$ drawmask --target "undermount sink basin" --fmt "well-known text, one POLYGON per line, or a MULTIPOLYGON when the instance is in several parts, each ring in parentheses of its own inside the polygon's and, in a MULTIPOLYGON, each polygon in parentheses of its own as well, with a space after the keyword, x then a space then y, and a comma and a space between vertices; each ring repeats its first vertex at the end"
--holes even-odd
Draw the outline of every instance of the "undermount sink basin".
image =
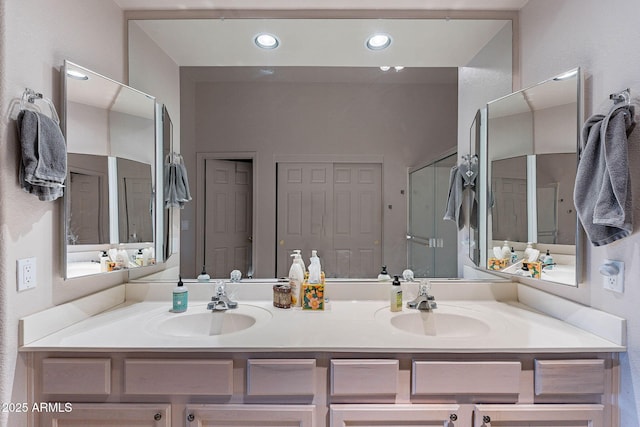
POLYGON ((379 310, 376 314, 376 320, 384 322, 388 322, 395 328, 405 332, 425 336, 429 336, 447 338, 457 338, 474 337, 486 335, 492 330, 492 326, 488 323, 474 315, 471 310, 453 310, 440 305, 443 308, 438 308, 432 311, 421 311, 414 309, 409 309, 405 308, 402 313, 391 313, 388 308, 379 310), (470 311, 466 314, 464 311, 470 311))
POLYGON ((206 310, 206 306, 191 307, 184 313, 165 313, 149 322, 149 328, 154 333, 167 336, 182 337, 197 337, 216 336, 235 333, 245 330, 254 326, 257 322, 266 320, 272 316, 268 311, 258 307, 250 306, 241 306, 236 309, 214 312, 206 310))

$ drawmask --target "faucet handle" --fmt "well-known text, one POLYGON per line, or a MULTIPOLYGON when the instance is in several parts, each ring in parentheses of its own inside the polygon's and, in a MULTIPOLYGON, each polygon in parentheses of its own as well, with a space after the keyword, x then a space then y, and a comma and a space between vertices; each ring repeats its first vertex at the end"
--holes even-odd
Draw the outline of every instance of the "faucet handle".
POLYGON ((420 281, 419 291, 419 295, 428 295, 430 290, 431 290, 431 284, 429 280, 428 279, 424 279, 420 281))
POLYGON ((217 296, 221 296, 226 294, 226 286, 224 281, 217 281, 215 287, 215 292, 217 296))

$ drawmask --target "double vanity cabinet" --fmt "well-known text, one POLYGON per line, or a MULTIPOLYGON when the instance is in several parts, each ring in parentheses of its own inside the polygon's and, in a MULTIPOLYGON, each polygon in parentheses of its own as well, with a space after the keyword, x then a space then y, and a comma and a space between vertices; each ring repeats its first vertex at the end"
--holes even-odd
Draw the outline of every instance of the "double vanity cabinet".
MULTIPOLYGON (((245 300, 239 290, 237 313, 207 313, 227 320, 263 310, 268 316, 254 315, 255 323, 209 335, 181 330, 175 325, 199 318, 207 300, 194 301, 185 314, 168 313, 167 301, 152 300, 155 290, 136 284, 108 291, 111 302, 123 298, 115 307, 80 320, 77 316, 64 329, 46 322, 46 311, 22 320, 23 350, 27 354, 34 402, 59 402, 72 410, 32 413, 35 426, 225 426, 244 427, 287 426, 315 427, 380 426, 567 426, 602 427, 617 426, 618 353, 624 350, 624 321, 599 312, 586 314, 610 326, 606 339, 540 312, 518 300, 518 284, 488 284, 468 300, 449 300, 448 295, 459 295, 464 284, 433 286, 439 308, 428 314, 405 308, 399 313, 390 313, 386 300, 352 300, 344 289, 336 290, 325 312, 275 309, 265 300, 245 300)), ((73 309, 91 306, 96 311, 103 302, 96 302, 97 294, 74 304, 73 309)))

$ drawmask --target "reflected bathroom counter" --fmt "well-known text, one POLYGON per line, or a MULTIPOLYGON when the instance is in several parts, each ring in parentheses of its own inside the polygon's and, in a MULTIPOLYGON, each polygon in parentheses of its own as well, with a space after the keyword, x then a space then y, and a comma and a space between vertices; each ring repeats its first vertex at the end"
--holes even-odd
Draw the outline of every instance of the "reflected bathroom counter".
MULTIPOLYGON (((171 284, 127 284, 21 319, 22 351, 214 351, 218 352, 251 351, 404 352, 491 353, 572 352, 624 352, 624 319, 566 301, 570 317, 587 319, 581 328, 533 309, 538 304, 545 305, 547 295, 531 288, 519 290, 522 285, 507 282, 496 284, 467 283, 442 281, 434 284, 433 291, 439 307, 428 313, 404 307, 401 312, 390 313, 388 301, 389 286, 376 283, 330 284, 327 288, 328 295, 334 294, 325 311, 307 311, 299 308, 281 309, 273 307, 271 298, 247 299, 246 294, 268 294, 268 284, 239 284, 230 289, 231 298, 239 300, 239 307, 215 314, 206 309, 210 285, 187 282, 191 296, 189 308, 185 313, 170 313, 171 284), (453 295, 467 295, 465 300, 455 299, 453 295), (589 331, 589 318, 594 324, 594 330, 589 331), (371 298, 385 294, 388 298, 371 298), (93 307, 94 315, 85 307, 93 307), (513 298, 516 293, 524 298, 513 298), (354 297, 367 295, 368 299, 354 297)), ((405 284, 405 301, 411 299, 413 284, 405 284)))

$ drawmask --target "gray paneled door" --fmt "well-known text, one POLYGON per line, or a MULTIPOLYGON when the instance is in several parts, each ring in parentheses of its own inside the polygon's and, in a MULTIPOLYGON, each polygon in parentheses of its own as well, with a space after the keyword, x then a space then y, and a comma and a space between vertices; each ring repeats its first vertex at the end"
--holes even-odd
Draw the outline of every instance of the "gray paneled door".
POLYGON ((151 180, 147 178, 135 178, 125 177, 124 182, 126 209, 126 221, 123 225, 126 229, 121 231, 121 242, 153 242, 153 233, 151 203, 152 187, 151 180), (125 235, 127 240, 122 240, 125 235))
POLYGON ((291 261, 290 254, 295 249, 302 250, 304 261, 308 264, 312 248, 317 250, 327 277, 377 277, 382 258, 382 169, 380 164, 361 163, 278 163, 277 197, 277 277, 287 276, 291 261))
POLYGON ((84 244, 109 243, 108 229, 103 228, 102 224, 107 224, 106 218, 102 218, 103 212, 102 205, 102 185, 101 181, 105 177, 92 174, 86 174, 71 171, 70 174, 71 185, 69 186, 71 193, 71 203, 69 219, 69 229, 67 239, 69 244, 84 244))
POLYGON ((204 248, 206 269, 212 278, 228 278, 231 271, 238 268, 244 275, 250 270, 251 262, 252 228, 252 163, 244 161, 209 159, 205 160, 205 239, 204 248))

